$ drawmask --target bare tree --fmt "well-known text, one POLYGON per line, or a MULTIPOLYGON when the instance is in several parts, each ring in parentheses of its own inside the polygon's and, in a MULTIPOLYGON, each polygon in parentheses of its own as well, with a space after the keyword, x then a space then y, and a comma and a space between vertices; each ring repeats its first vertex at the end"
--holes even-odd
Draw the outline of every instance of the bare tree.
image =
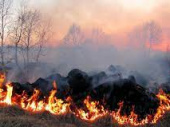
POLYGON ((21 9, 17 12, 16 19, 13 25, 11 37, 12 43, 14 45, 15 53, 14 59, 16 64, 21 70, 22 73, 25 74, 26 80, 29 78, 29 71, 31 63, 36 64, 34 63, 38 63, 40 59, 44 52, 46 41, 47 43, 51 34, 51 22, 48 20, 47 22, 43 17, 43 16, 38 10, 31 8, 29 8, 28 4, 25 4, 21 6, 21 9), (19 67, 19 59, 22 64, 23 62, 23 69, 20 65, 19 67))
POLYGON ((82 43, 83 38, 83 34, 81 30, 80 26, 79 26, 75 24, 74 24, 69 28, 68 32, 64 38, 64 43, 71 46, 80 45, 81 41, 82 43))
POLYGON ((93 29, 92 30, 91 35, 90 39, 91 38, 93 43, 99 44, 100 42, 100 44, 109 43, 111 44, 111 40, 110 36, 105 33, 101 28, 95 28, 93 29))
POLYGON ((15 53, 14 59, 15 63, 19 68, 18 55, 20 43, 23 41, 22 38, 23 40, 24 26, 26 20, 25 18, 25 14, 26 6, 23 4, 21 4, 21 7, 19 11, 17 12, 16 19, 13 24, 12 29, 10 34, 11 36, 10 41, 11 39, 12 45, 14 45, 15 52, 14 55, 15 53))
POLYGON ((10 15, 10 11, 12 3, 12 1, 10 0, 0 0, 0 56, 2 68, 5 64, 5 54, 6 56, 5 52, 5 48, 6 44, 5 46, 7 39, 6 39, 7 37, 9 32, 8 25, 9 27, 10 15))
POLYGON ((38 63, 42 55, 43 57, 45 54, 45 47, 48 41, 49 41, 52 34, 52 25, 51 20, 43 20, 43 18, 41 18, 41 20, 37 29, 37 42, 35 44, 34 48, 35 58, 34 56, 35 62, 36 62, 38 63))
POLYGON ((132 32, 129 33, 128 36, 130 44, 134 45, 133 46, 135 45, 141 48, 143 48, 144 51, 146 48, 146 46, 149 42, 149 53, 151 52, 152 46, 153 44, 158 43, 161 41, 162 32, 161 28, 156 22, 152 21, 149 22, 143 24, 145 25, 142 25, 135 28, 132 32))
POLYGON ((154 43, 159 43, 161 41, 162 37, 162 32, 161 28, 156 22, 153 21, 149 22, 143 25, 145 26, 143 27, 147 38, 147 42, 149 42, 149 54, 151 52, 152 46, 154 43))
POLYGON ((31 59, 30 52, 31 54, 31 49, 35 46, 37 45, 37 39, 38 41, 37 34, 38 29, 37 31, 38 26, 40 23, 40 15, 39 11, 35 10, 29 10, 25 15, 26 23, 25 21, 24 28, 24 37, 23 35, 24 40, 22 44, 24 50, 26 54, 25 59, 26 57, 26 64, 29 64, 31 59))
POLYGON ((165 60, 169 68, 168 69, 168 74, 170 74, 170 45, 168 43, 166 51, 165 60))
POLYGON ((145 50, 147 41, 146 33, 143 27, 144 26, 139 26, 135 27, 129 34, 128 32, 128 38, 129 46, 132 47, 130 46, 135 46, 137 48, 141 48, 139 49, 145 50))

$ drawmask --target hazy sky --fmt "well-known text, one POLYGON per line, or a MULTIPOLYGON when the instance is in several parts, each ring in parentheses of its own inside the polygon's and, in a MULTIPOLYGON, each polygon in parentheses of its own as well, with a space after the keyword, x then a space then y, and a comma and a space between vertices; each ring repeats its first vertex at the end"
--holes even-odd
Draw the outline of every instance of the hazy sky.
MULTIPOLYGON (((153 20, 154 20, 159 23, 162 28, 163 28, 167 35, 170 35, 170 0, 27 0, 30 2, 31 6, 38 8, 45 13, 50 17, 52 17, 53 20, 55 25, 55 38, 60 38, 65 34, 69 27, 72 23, 76 23, 80 25, 81 27, 85 29, 98 28, 102 28, 106 33, 111 34, 118 34, 122 33, 123 34, 129 31, 135 27, 135 26, 140 25, 148 21, 153 20)), ((15 0, 16 3, 19 3, 19 0, 15 0)))

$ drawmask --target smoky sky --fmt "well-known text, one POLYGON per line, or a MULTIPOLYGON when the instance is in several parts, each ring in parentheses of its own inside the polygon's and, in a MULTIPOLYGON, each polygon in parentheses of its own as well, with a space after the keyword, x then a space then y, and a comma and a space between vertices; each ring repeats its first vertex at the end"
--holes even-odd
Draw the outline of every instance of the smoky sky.
MULTIPOLYGON (((111 37, 111 42, 120 45, 119 47, 115 47, 115 45, 110 45, 110 41, 104 40, 102 45, 95 44, 85 45, 80 45, 80 47, 64 47, 60 46, 49 50, 45 57, 43 57, 43 61, 53 64, 52 66, 55 67, 56 72, 66 75, 71 69, 76 68, 81 69, 85 71, 98 70, 103 70, 107 68, 110 64, 116 65, 120 65, 132 71, 138 71, 147 77, 151 76, 151 79, 161 82, 165 81, 165 73, 164 63, 160 60, 164 59, 164 54, 160 53, 154 52, 150 55, 145 54, 148 51, 139 50, 133 47, 124 49, 118 49, 127 41, 126 35, 136 27, 141 25, 149 21, 153 20, 157 22, 161 27, 164 33, 164 42, 157 46, 158 49, 162 45, 169 43, 170 37, 170 1, 168 0, 40 0, 27 0, 31 7, 39 9, 45 15, 47 19, 52 19, 52 21, 54 32, 52 36, 52 43, 56 43, 63 38, 69 29, 70 26, 74 23, 80 26, 83 30, 87 31, 94 28, 100 28, 107 34, 111 37)), ((50 75, 51 71, 47 73, 46 72, 44 77, 50 75)), ((17 7, 19 4, 19 0, 15 1, 17 7)))
POLYGON ((163 28, 166 27, 170 27, 168 22, 170 21, 170 1, 168 0, 112 0, 43 0, 39 1, 35 0, 31 0, 30 2, 29 0, 30 5, 39 9, 46 14, 53 19, 55 25, 54 25, 56 33, 56 37, 61 37, 65 34, 72 23, 76 23, 80 25, 82 28, 87 29, 96 28, 101 28, 107 33, 111 34, 116 33, 114 34, 126 32, 130 30, 137 25, 141 24, 148 21, 153 20, 157 21, 163 28))

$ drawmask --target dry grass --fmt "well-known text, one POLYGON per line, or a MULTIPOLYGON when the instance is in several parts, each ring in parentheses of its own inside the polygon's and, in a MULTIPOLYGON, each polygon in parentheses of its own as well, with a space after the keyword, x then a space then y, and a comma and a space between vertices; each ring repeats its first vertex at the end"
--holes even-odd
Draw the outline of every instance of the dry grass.
MULTIPOLYGON (((23 111, 16 107, 11 107, 5 108, 1 107, 0 110, 0 127, 117 127, 121 125, 119 125, 115 123, 114 125, 112 120, 109 116, 105 116, 105 117, 100 119, 93 123, 88 123, 81 120, 75 117, 74 115, 70 114, 65 115, 61 116, 55 116, 50 114, 46 112, 45 113, 33 114, 23 111)), ((155 125, 145 125, 148 127, 170 127, 170 115, 167 114, 166 116, 155 125)), ((123 127, 129 127, 127 124, 126 126, 122 126, 123 127)))

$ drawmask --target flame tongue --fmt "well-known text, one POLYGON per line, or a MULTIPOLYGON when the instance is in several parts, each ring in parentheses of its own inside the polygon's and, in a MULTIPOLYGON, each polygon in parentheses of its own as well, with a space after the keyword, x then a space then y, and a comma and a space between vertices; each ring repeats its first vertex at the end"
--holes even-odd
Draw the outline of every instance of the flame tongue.
POLYGON ((21 107, 26 110, 36 112, 43 111, 44 109, 43 110, 44 104, 44 102, 42 101, 38 101, 39 95, 40 95, 40 91, 35 89, 32 96, 29 98, 28 97, 26 94, 22 94, 24 95, 21 99, 21 107))
POLYGON ((167 112, 165 111, 170 111, 170 96, 166 94, 161 90, 160 91, 157 96, 157 97, 160 101, 160 105, 157 110, 156 114, 153 116, 148 115, 146 118, 141 121, 138 121, 138 115, 134 113, 134 110, 132 110, 130 115, 128 116, 122 116, 121 117, 120 112, 123 106, 123 102, 122 102, 119 104, 119 108, 117 112, 112 112, 113 119, 115 119, 118 123, 123 125, 124 124, 130 124, 135 126, 139 126, 151 123, 152 124, 158 123, 156 122, 167 112))
POLYGON ((19 106, 20 107, 25 110, 32 112, 40 112, 47 111, 53 114, 58 115, 63 114, 67 112, 68 112, 69 108, 69 103, 67 103, 60 99, 57 99, 55 95, 56 95, 57 91, 57 85, 55 86, 55 90, 52 90, 48 98, 44 97, 44 98, 40 100, 40 91, 36 89, 34 91, 32 95, 33 96, 28 96, 28 95, 25 91, 20 95, 14 93, 13 95, 13 88, 12 84, 7 84, 6 86, 6 90, 0 88, 0 104, 15 105, 19 106), (49 101, 46 101, 47 99, 49 101))
MULTIPOLYGON (((1 103, 5 103, 9 105, 12 105, 12 98, 13 86, 12 88, 11 84, 8 84, 6 85, 7 89, 6 95, 4 99, 4 100, 1 101, 1 103)), ((3 91, 1 88, 0 92, 1 90, 1 94, 0 94, 2 98, 3 96, 3 91)))
POLYGON ((170 111, 170 96, 164 93, 163 90, 160 90, 158 94, 157 93, 157 97, 160 101, 160 105, 157 110, 157 112, 154 117, 154 121, 153 119, 152 123, 156 123, 166 112, 166 111, 170 111))
POLYGON ((89 96, 84 100, 84 104, 85 104, 88 111, 86 113, 86 111, 82 109, 78 109, 78 114, 76 114, 77 116, 84 120, 89 121, 93 121, 107 114, 107 112, 108 111, 104 110, 104 107, 98 104, 100 103, 95 101, 90 101, 90 97, 89 96))
POLYGON ((57 85, 56 81, 53 81, 52 85, 53 83, 53 87, 56 91, 57 89, 57 85))
POLYGON ((0 88, 4 87, 3 86, 3 84, 5 80, 5 74, 0 74, 0 88))
POLYGON ((48 103, 45 107, 46 110, 53 114, 61 114, 66 113, 68 108, 69 104, 64 103, 64 101, 60 99, 57 99, 55 96, 55 94, 58 92, 56 90, 52 90, 50 95, 48 99, 48 103))

